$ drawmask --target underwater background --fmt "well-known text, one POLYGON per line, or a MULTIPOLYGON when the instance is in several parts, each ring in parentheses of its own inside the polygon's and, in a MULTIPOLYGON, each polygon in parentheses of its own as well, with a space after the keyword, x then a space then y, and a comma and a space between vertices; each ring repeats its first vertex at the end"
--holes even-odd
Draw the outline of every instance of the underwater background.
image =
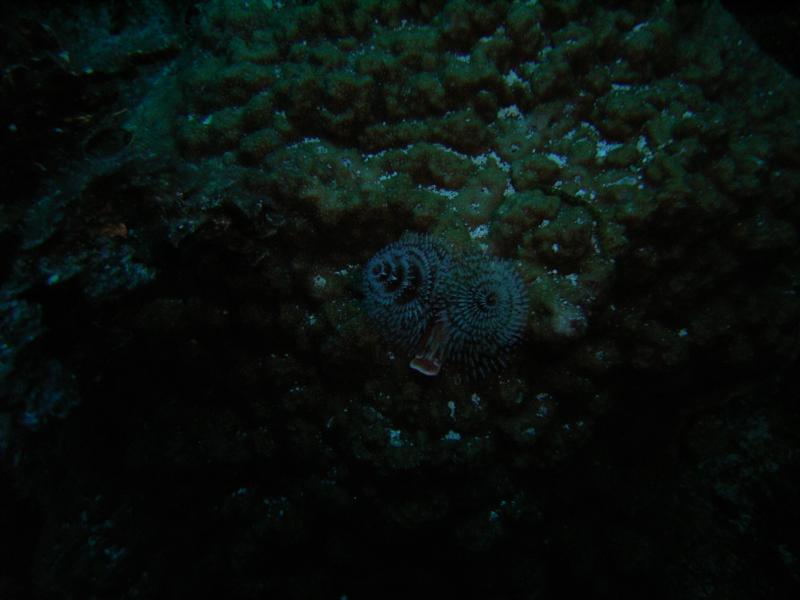
POLYGON ((58 2, 3 3, 0 46, 0 599, 279 598, 283 599, 444 598, 800 598, 800 369, 800 202, 800 9, 772 3, 671 0, 382 0, 126 0, 58 2))

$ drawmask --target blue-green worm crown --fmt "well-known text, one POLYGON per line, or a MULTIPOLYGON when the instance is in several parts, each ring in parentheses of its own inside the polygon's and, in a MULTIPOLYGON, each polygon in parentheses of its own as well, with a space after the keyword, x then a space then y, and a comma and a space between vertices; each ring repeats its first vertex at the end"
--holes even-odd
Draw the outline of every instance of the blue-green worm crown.
POLYGON ((411 350, 417 345, 427 329, 435 313, 435 306, 438 300, 437 286, 442 279, 442 273, 448 269, 451 259, 446 247, 435 238, 423 234, 405 233, 400 240, 387 246, 374 255, 366 265, 363 278, 364 306, 369 316, 387 338, 398 343, 406 350, 411 350))
POLYGON ((482 376, 504 365, 512 348, 520 339, 525 328, 529 303, 523 282, 512 263, 481 254, 456 255, 442 242, 430 236, 408 233, 373 256, 364 270, 364 304, 368 314, 388 340, 396 342, 412 353, 411 368, 427 375, 437 375, 445 363, 452 363, 473 376, 482 376))
POLYGON ((441 283, 446 299, 437 318, 447 332, 444 353, 447 359, 463 366, 471 374, 483 376, 505 364, 510 350, 520 339, 526 323, 528 310, 528 298, 522 281, 512 263, 481 255, 471 255, 458 260, 458 267, 449 271, 441 283))

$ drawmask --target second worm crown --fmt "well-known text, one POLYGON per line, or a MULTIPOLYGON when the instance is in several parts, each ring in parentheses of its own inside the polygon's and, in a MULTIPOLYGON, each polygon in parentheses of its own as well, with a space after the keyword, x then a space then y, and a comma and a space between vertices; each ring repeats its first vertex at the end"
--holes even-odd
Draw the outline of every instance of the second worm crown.
POLYGON ((374 255, 366 265, 363 280, 366 312, 388 340, 395 342, 412 354, 411 367, 426 375, 437 375, 446 361, 455 364, 474 376, 481 376, 505 364, 511 349, 522 336, 527 318, 528 301, 523 282, 511 263, 481 254, 454 256, 444 243, 431 236, 407 232, 397 241, 387 246, 374 255))

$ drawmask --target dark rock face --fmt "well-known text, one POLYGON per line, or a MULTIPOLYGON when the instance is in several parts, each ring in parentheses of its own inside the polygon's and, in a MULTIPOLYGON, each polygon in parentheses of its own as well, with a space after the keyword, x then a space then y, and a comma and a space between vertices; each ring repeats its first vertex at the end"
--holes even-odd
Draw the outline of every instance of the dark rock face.
POLYGON ((763 51, 770 55, 796 77, 800 75, 800 53, 796 41, 800 35, 800 7, 794 4, 772 0, 765 2, 754 3, 741 0, 724 0, 722 4, 737 20, 763 51))
POLYGON ((0 598, 140 598, 535 597, 794 598, 798 585, 798 442, 800 85, 791 72, 791 14, 764 7, 733 17, 718 2, 389 0, 120 2, 34 3, 4 9, 0 30, 0 485, 0 598))

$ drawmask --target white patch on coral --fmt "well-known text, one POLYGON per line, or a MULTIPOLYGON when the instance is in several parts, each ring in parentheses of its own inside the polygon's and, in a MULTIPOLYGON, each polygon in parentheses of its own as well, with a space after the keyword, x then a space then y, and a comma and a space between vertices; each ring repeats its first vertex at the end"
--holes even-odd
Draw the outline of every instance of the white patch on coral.
POLYGON ((486 165, 489 158, 493 158, 500 169, 507 173, 511 171, 511 165, 501 159, 501 157, 494 151, 471 157, 471 161, 477 166, 482 167, 486 165))
POLYGON ((497 117, 500 119, 522 119, 522 114, 516 104, 506 107, 500 108, 497 113, 497 117))
POLYGON ((650 153, 646 138, 643 134, 638 138, 636 147, 639 152, 643 154, 647 154, 650 153))
POLYGON ((349 274, 353 270, 362 268, 356 264, 350 264, 334 272, 335 275, 340 276, 345 276, 349 274))
POLYGON ((433 184, 426 186, 419 186, 420 188, 431 192, 444 197, 448 199, 453 199, 458 196, 458 192, 453 190, 448 190, 437 186, 433 184))
POLYGON ((483 224, 476 227, 470 231, 470 238, 473 240, 484 238, 489 235, 489 224, 483 224))
POLYGON ((567 165, 568 161, 565 156, 550 152, 546 154, 548 158, 557 164, 562 168, 567 165))
POLYGON ((612 182, 605 184, 605 187, 610 187, 620 185, 629 185, 633 186, 636 185, 640 185, 640 181, 635 176, 631 175, 629 176, 624 176, 612 182))
POLYGON ((436 143, 432 145, 437 149, 447 153, 458 157, 467 160, 471 158, 469 155, 462 153, 450 147, 440 143, 436 143))
POLYGON ((402 431, 400 430, 388 429, 389 445, 396 448, 404 447, 404 443, 402 439, 402 431))
POLYGON ((515 84, 523 84, 525 83, 519 76, 513 68, 504 76, 504 80, 507 86, 512 86, 515 84))
POLYGON ((585 331, 588 325, 586 316, 580 307, 562 299, 554 305, 551 320, 551 326, 554 333, 562 337, 570 339, 577 337, 585 331))
POLYGON ((604 159, 608 154, 610 152, 618 148, 622 147, 623 144, 619 143, 611 143, 604 140, 598 140, 595 155, 597 159, 604 159))

